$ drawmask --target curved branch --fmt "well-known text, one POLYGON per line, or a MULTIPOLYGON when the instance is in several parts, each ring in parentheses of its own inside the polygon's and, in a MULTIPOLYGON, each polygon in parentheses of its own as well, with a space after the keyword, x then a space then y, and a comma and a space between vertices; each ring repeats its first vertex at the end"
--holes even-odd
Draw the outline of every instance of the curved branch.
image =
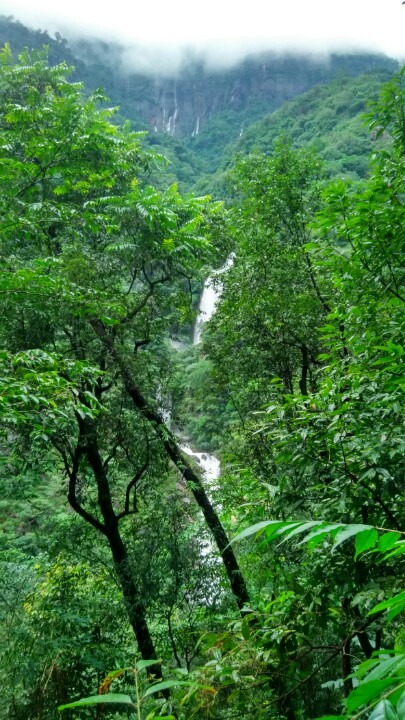
POLYGON ((84 452, 81 443, 81 439, 79 436, 79 440, 72 458, 72 466, 69 465, 67 455, 64 449, 54 440, 52 441, 54 446, 60 454, 62 458, 67 475, 69 479, 67 499, 73 510, 96 529, 107 537, 107 527, 102 523, 82 506, 77 495, 77 488, 80 460, 84 452))

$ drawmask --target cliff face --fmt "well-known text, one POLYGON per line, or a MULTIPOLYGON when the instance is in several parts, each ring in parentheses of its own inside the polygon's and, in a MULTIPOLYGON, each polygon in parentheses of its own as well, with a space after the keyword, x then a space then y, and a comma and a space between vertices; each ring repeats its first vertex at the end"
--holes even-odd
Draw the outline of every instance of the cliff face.
POLYGON ((272 111, 284 102, 320 83, 326 83, 340 72, 354 76, 376 69, 395 69, 396 63, 388 58, 369 54, 347 55, 332 55, 329 59, 315 60, 307 56, 277 55, 268 53, 250 57, 230 69, 216 71, 207 69, 203 62, 190 59, 174 78, 132 73, 126 63, 126 49, 117 44, 88 39, 67 41, 57 33, 54 40, 44 31, 33 31, 11 18, 0 16, 0 43, 9 42, 16 55, 25 47, 40 48, 47 44, 50 62, 60 62, 64 59, 76 67, 76 74, 89 88, 104 87, 112 102, 119 104, 121 113, 141 126, 179 138, 188 139, 199 136, 209 121, 225 114, 234 134, 237 128, 239 134, 243 125, 256 120, 272 111))
POLYGON ((109 83, 111 97, 120 97, 121 112, 131 117, 136 117, 152 131, 163 132, 175 137, 188 140, 199 136, 210 121, 220 118, 227 120, 228 128, 233 138, 243 132, 243 126, 256 120, 271 112, 285 101, 302 93, 319 83, 328 82, 340 72, 354 76, 378 68, 395 69, 396 63, 388 58, 370 55, 332 56, 327 60, 317 62, 307 57, 277 57, 270 53, 247 59, 231 69, 216 72, 207 70, 202 64, 192 63, 174 78, 151 77, 128 73, 116 66, 109 83))
POLYGON ((269 115, 286 100, 290 100, 319 84, 328 82, 340 75, 356 76, 376 70, 396 71, 397 63, 389 58, 369 54, 347 55, 333 55, 322 61, 307 56, 264 54, 250 57, 230 69, 214 71, 195 59, 189 59, 174 78, 135 73, 128 68, 126 49, 117 44, 87 39, 67 41, 57 33, 54 40, 46 32, 30 30, 17 21, 0 16, 0 45, 9 42, 16 56, 23 48, 41 48, 47 44, 50 63, 65 61, 76 68, 74 79, 83 81, 88 90, 103 86, 113 105, 119 106, 120 117, 131 119, 134 129, 149 129, 149 143, 170 146, 176 155, 181 145, 201 166, 200 170, 211 173, 217 169, 225 147, 239 139, 249 125, 269 115))

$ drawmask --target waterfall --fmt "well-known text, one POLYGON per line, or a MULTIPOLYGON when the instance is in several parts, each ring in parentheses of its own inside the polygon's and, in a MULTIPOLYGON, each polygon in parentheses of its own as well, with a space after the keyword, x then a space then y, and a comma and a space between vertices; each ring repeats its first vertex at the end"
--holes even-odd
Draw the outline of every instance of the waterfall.
POLYGON ((204 323, 210 320, 214 313, 216 304, 220 296, 219 288, 213 285, 213 278, 211 277, 206 280, 200 300, 198 311, 198 315, 195 323, 193 337, 193 345, 200 344, 204 323))
MULTIPOLYGON (((193 345, 198 345, 201 341, 202 333, 204 325, 213 316, 217 304, 222 294, 223 286, 221 282, 217 280, 217 277, 225 272, 233 265, 235 255, 231 254, 224 265, 220 268, 214 271, 210 277, 205 281, 203 291, 200 300, 197 318, 195 323, 193 335, 193 345)), ((193 451, 188 444, 183 444, 181 447, 184 452, 195 459, 201 468, 208 485, 213 488, 214 481, 218 479, 220 475, 220 462, 215 456, 205 452, 201 452, 193 451)))
MULTIPOLYGON (((224 265, 220 269, 213 271, 212 275, 205 281, 201 296, 196 320, 193 333, 193 346, 200 344, 204 325, 212 317, 223 290, 223 285, 217 278, 233 265, 235 255, 231 254, 224 265)), ((181 436, 180 432, 173 429, 181 443, 180 448, 185 454, 194 459, 200 468, 205 481, 205 485, 208 496, 217 488, 217 481, 220 476, 220 462, 218 458, 207 452, 192 449, 181 436)), ((215 544, 211 538, 200 539, 200 557, 210 556, 215 562, 219 562, 216 552, 215 544)), ((171 420, 171 401, 165 403, 159 386, 157 396, 161 415, 169 428, 171 420)), ((207 593, 205 600, 208 605, 222 592, 220 584, 214 581, 207 593)), ((169 341, 172 348, 180 351, 185 347, 182 342, 171 339, 169 341)))
POLYGON ((205 478, 210 484, 220 476, 220 462, 215 456, 204 452, 195 452, 186 444, 182 444, 180 447, 186 454, 194 458, 202 470, 205 478))
MULTIPOLYGON (((201 295, 197 317, 194 328, 193 335, 193 344, 194 346, 200 343, 204 324, 213 316, 217 304, 222 294, 223 286, 217 277, 227 271, 232 265, 234 261, 234 255, 231 254, 224 265, 220 268, 214 271, 210 277, 205 281, 203 291, 201 295)), ((209 487, 212 489, 216 480, 220 477, 220 461, 215 456, 203 451, 194 451, 186 442, 180 445, 182 451, 194 459, 200 467, 209 487)), ((157 393, 157 399, 161 414, 168 427, 170 427, 171 419, 171 402, 165 404, 162 395, 160 386, 157 393)), ((174 349, 179 350, 183 349, 183 343, 173 340, 169 340, 170 344, 174 349)))
POLYGON ((174 91, 174 105, 173 126, 172 134, 174 137, 175 133, 176 127, 176 121, 178 116, 178 112, 177 91, 177 84, 175 80, 174 91))
POLYGON ((193 340, 193 344, 196 345, 201 341, 202 332, 204 324, 211 319, 215 311, 216 306, 222 294, 223 286, 216 278, 228 270, 233 264, 235 254, 231 253, 226 262, 222 267, 214 271, 210 277, 205 281, 203 291, 200 300, 197 317, 194 328, 193 340))

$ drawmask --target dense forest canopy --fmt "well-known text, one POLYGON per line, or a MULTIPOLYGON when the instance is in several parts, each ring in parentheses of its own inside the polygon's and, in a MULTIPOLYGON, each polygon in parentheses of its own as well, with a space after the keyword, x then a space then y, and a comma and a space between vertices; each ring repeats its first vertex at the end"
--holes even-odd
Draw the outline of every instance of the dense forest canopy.
POLYGON ((318 86, 242 135, 239 157, 227 156, 227 204, 179 192, 178 185, 155 179, 164 171, 162 158, 128 122, 122 122, 102 91, 86 92, 65 63, 49 64, 45 51, 26 51, 16 60, 7 44, 0 55, 0 337, 1 521, 0 634, 1 717, 17 720, 67 717, 268 719, 302 720, 323 716, 401 720, 405 717, 404 591, 401 570, 404 530, 404 211, 405 99, 403 70, 383 84, 384 73, 318 86), (197 345, 190 340, 203 280, 228 257, 226 268, 210 280, 218 289, 216 310, 197 345), (326 98, 335 98, 329 109, 347 120, 337 142, 330 112, 300 133, 289 109, 320 110, 326 98), (186 440, 196 450, 216 452, 221 461, 221 477, 212 483, 187 450, 186 440), (351 136, 352 119, 365 105, 368 82, 374 99, 355 138, 351 136), (353 139, 352 166, 339 154, 344 138, 353 139), (369 146, 373 149, 366 170, 363 157, 369 146), (333 166, 328 164, 327 143, 333 149, 333 166), (348 95, 356 87, 359 107, 348 95))

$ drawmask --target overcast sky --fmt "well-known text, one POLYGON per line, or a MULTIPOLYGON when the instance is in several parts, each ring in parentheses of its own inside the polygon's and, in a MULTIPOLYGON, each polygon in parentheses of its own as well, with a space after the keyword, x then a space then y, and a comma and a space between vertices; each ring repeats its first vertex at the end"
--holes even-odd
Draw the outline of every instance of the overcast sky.
POLYGON ((176 62, 183 48, 193 48, 207 53, 213 64, 228 64, 255 50, 301 50, 322 53, 332 50, 370 49, 384 52, 397 58, 405 58, 405 9, 400 0, 151 0, 44 0, 0 0, 0 13, 10 15, 36 29, 46 29, 52 33, 58 30, 67 37, 73 33, 123 41, 128 46, 139 45, 143 51, 131 54, 145 64, 151 62, 161 66, 168 62, 176 62))

